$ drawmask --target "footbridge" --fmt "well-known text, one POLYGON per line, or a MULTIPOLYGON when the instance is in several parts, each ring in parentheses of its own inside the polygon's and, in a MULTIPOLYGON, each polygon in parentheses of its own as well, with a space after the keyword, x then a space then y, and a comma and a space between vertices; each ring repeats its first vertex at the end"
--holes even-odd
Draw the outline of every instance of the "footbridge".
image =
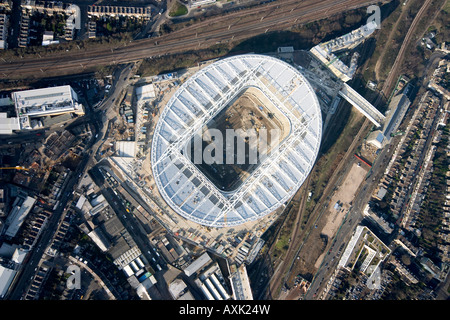
POLYGON ((339 96, 340 95, 350 103, 362 113, 373 123, 378 127, 382 127, 381 126, 385 119, 385 116, 380 112, 369 102, 351 87, 344 82, 343 86, 339 92, 339 96))

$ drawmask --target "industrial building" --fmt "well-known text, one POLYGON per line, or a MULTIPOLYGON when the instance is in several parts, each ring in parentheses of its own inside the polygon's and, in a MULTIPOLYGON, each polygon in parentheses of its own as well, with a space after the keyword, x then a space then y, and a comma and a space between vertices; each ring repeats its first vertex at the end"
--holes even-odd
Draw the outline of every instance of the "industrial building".
POLYGON ((191 276, 197 272, 202 268, 212 261, 209 255, 206 252, 203 254, 187 267, 184 270, 184 272, 188 277, 191 276))
POLYGON ((386 120, 386 123, 383 129, 383 134, 388 141, 389 141, 391 137, 395 134, 400 124, 404 117, 407 110, 411 103, 411 102, 406 94, 400 94, 394 97, 393 97, 389 105, 389 114, 386 120))
POLYGON ((15 105, 17 116, 19 120, 20 129, 32 129, 39 125, 32 122, 33 119, 49 116, 54 116, 68 113, 72 113, 78 115, 84 115, 84 109, 82 104, 78 102, 78 97, 76 93, 69 85, 61 86, 46 88, 13 92, 12 99, 15 105))
POLYGON ((230 276, 230 280, 232 288, 234 300, 253 300, 253 294, 251 289, 249 280, 245 265, 246 264, 242 264, 237 269, 236 266, 232 266, 233 271, 230 276))
POLYGON ((0 265, 0 298, 4 298, 7 293, 12 282, 17 273, 17 271, 7 268, 4 267, 0 265))
POLYGON ((226 283, 221 270, 218 263, 210 259, 206 252, 201 257, 194 261, 194 263, 186 269, 190 267, 196 269, 196 271, 191 271, 190 274, 197 273, 194 282, 195 284, 202 293, 205 299, 210 300, 227 300, 231 299, 231 295, 228 292, 226 288, 226 283))
POLYGON ((388 106, 389 112, 383 127, 382 130, 378 130, 371 132, 366 141, 379 149, 390 142, 391 138, 397 134, 397 130, 405 115, 411 103, 406 93, 402 93, 393 97, 391 101, 388 106))
POLYGON ((203 275, 196 280, 197 285, 199 286, 205 296, 209 300, 229 300, 231 297, 225 289, 221 282, 219 280, 215 272, 207 273, 205 271, 205 275, 203 275))
POLYGON ((20 130, 19 118, 15 117, 8 118, 6 113, 0 113, 0 134, 11 134, 16 130, 20 130))
POLYGON ((377 27, 376 23, 372 21, 349 33, 342 36, 320 44, 313 47, 310 51, 314 56, 328 67, 333 74, 343 81, 346 82, 352 79, 357 66, 356 62, 358 55, 354 55, 351 60, 350 66, 345 65, 340 59, 340 55, 335 55, 334 52, 340 52, 344 50, 351 50, 357 46, 370 36, 375 31, 377 27))
POLYGON ((9 22, 8 24, 9 16, 5 14, 0 14, 0 49, 4 49, 3 50, 7 49, 7 44, 8 28, 9 22))
POLYGON ((299 71, 283 61, 268 56, 249 54, 236 56, 217 61, 196 73, 184 83, 172 97, 162 112, 154 132, 151 153, 152 170, 159 193, 175 212, 187 219, 206 226, 223 227, 236 225, 255 220, 275 211, 295 193, 305 180, 311 170, 317 156, 321 140, 322 128, 321 110, 315 92, 307 80, 299 71), (236 189, 226 191, 216 185, 186 156, 185 147, 197 133, 219 113, 226 109, 247 91, 252 91, 252 96, 259 101, 264 101, 266 107, 260 106, 254 112, 260 112, 261 119, 275 114, 286 134, 281 142, 272 149, 279 151, 271 153, 244 178, 236 189))
POLYGON ((24 199, 20 197, 17 197, 13 205, 13 208, 7 218, 5 224, 7 228, 5 234, 5 235, 9 237, 14 237, 23 223, 25 219, 31 210, 37 199, 28 196, 24 199))

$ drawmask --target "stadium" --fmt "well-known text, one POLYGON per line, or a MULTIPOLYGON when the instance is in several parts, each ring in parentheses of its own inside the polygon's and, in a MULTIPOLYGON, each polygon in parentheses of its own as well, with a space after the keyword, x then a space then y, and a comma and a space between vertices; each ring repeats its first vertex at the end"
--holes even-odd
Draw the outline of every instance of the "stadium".
MULTIPOLYGON (((179 87, 161 113, 154 132, 151 150, 151 165, 157 189, 169 206, 182 217, 205 226, 218 228, 234 226, 259 219, 277 209, 293 196, 309 174, 317 156, 321 140, 322 120, 319 103, 312 87, 301 73, 289 64, 268 56, 248 54, 230 57, 215 62, 200 70, 179 87), (241 141, 245 151, 242 162, 217 161, 213 162, 193 161, 192 154, 204 153, 213 146, 218 159, 229 157, 226 153, 227 148, 217 147, 219 139, 204 137, 207 130, 213 130, 219 135, 229 131, 241 132, 225 142, 224 146, 235 145, 241 141), (241 133, 255 132, 255 141, 266 143, 270 147, 254 150, 247 136, 241 133), (252 153, 257 155, 256 162, 247 161, 252 153), (200 137, 201 145, 192 142, 200 137)), ((232 155, 230 159, 236 159, 236 155, 232 155)))

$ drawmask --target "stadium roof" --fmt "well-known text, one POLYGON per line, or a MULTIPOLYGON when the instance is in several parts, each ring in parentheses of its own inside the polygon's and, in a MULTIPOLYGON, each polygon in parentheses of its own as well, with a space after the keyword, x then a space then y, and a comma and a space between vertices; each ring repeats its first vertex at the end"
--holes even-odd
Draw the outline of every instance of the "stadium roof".
POLYGON ((250 54, 236 56, 220 60, 202 69, 186 81, 172 97, 162 112, 156 127, 151 150, 152 170, 159 191, 167 203, 180 215, 199 224, 216 227, 231 226, 258 219, 274 211, 291 198, 307 177, 315 161, 320 146, 322 125, 320 106, 313 89, 306 79, 297 69, 282 61, 268 56, 250 54), (290 122, 289 134, 277 147, 277 152, 272 152, 232 194, 221 192, 181 151, 187 143, 203 126, 223 109, 245 89, 255 86, 290 122))

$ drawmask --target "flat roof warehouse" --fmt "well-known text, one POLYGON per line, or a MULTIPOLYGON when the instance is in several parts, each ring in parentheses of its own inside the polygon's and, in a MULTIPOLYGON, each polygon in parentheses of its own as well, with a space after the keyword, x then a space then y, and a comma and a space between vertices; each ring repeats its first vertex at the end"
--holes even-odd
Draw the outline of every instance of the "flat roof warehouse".
POLYGON ((83 115, 84 112, 82 104, 78 103, 78 97, 74 90, 68 85, 61 86, 46 88, 13 92, 12 99, 15 105, 17 116, 19 117, 20 129, 31 129, 31 125, 30 118, 59 115, 67 113, 73 113, 83 115))

